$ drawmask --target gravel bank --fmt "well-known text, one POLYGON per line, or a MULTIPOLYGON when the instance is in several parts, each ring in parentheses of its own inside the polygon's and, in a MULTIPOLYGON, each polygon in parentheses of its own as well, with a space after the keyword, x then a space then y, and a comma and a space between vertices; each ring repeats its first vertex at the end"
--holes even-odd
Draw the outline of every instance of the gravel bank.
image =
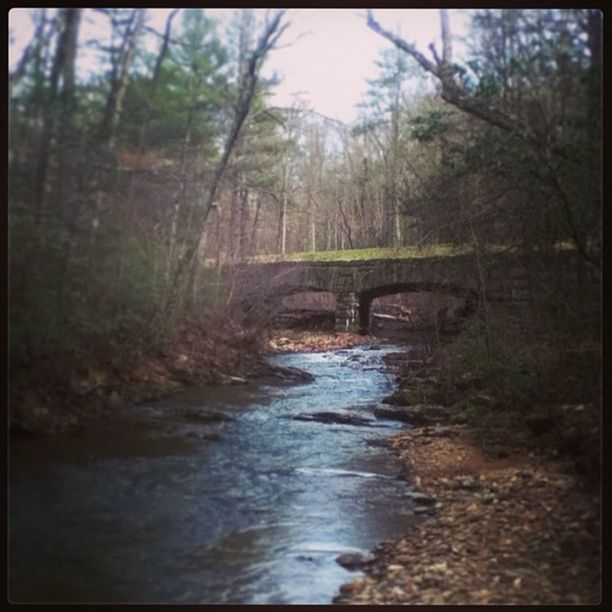
POLYGON ((375 558, 361 567, 365 575, 343 586, 334 602, 356 604, 597 604, 601 599, 601 519, 598 493, 582 489, 579 479, 560 462, 533 453, 501 452, 497 444, 496 456, 483 452, 472 430, 465 425, 439 425, 418 427, 392 437, 391 444, 409 470, 416 489, 435 499, 435 504, 416 506, 416 513, 423 518, 399 541, 383 543, 373 551, 375 558))

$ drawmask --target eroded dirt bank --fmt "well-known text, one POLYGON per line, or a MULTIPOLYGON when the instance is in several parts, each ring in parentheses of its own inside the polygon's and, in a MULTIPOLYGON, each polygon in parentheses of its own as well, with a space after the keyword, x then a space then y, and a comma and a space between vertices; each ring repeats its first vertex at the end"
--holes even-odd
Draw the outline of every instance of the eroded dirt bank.
POLYGON ((42 355, 31 362, 11 370, 9 403, 11 430, 33 434, 75 433, 99 421, 118 418, 120 407, 155 398, 187 386, 200 384, 233 385, 269 376, 290 380, 300 380, 300 373, 272 366, 265 360, 265 353, 322 351, 347 348, 359 345, 381 343, 376 337, 347 333, 303 332, 288 330, 275 330, 265 339, 249 333, 225 318, 217 320, 204 319, 179 326, 174 337, 162 348, 124 351, 109 345, 84 355, 66 354, 42 355))
POLYGON ((12 369, 9 392, 10 424, 12 430, 29 434, 42 434, 75 433, 102 420, 113 420, 119 416, 119 408, 161 396, 189 386, 198 384, 233 385, 268 376, 284 379, 300 379, 300 373, 269 365, 263 355, 267 350, 258 337, 245 331, 226 318, 205 318, 178 326, 173 337, 161 347, 125 351, 109 343, 98 351, 94 346, 86 355, 66 354, 41 355, 31 362, 12 369))

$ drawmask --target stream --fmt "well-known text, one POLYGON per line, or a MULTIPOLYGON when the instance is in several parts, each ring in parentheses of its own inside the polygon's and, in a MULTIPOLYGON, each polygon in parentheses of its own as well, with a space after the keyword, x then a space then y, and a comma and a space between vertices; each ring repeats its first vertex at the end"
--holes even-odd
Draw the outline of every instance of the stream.
POLYGON ((9 597, 12 602, 330 604, 340 585, 356 577, 334 561, 343 552, 367 552, 382 540, 397 538, 413 519, 411 489, 391 453, 384 446, 384 439, 408 425, 375 417, 369 409, 393 389, 393 376, 381 370, 383 355, 401 349, 395 344, 325 352, 276 355, 269 359, 275 364, 300 368, 316 376, 313 382, 292 385, 264 382, 218 387, 194 387, 166 398, 126 409, 124 427, 44 440, 23 439, 11 444, 9 504, 9 597), (336 413, 345 422, 310 420, 314 412, 336 413))

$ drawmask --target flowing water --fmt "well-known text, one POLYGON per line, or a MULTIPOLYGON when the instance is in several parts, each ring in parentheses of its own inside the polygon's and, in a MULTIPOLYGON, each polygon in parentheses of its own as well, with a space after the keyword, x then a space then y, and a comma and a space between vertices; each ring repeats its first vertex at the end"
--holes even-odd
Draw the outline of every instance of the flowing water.
POLYGON ((315 381, 291 386, 274 384, 194 388, 166 399, 130 409, 131 417, 159 424, 159 432, 126 425, 120 432, 91 434, 43 441, 21 440, 11 446, 9 502, 9 598, 15 602, 138 602, 292 604, 329 604, 341 584, 355 577, 334 561, 342 552, 366 552, 381 540, 399 536, 413 516, 409 485, 382 440, 407 425, 374 418, 368 409, 393 389, 393 378, 380 370, 382 355, 398 349, 389 345, 381 347, 361 347, 333 352, 274 356, 270 361, 303 369, 315 375, 315 381), (316 412, 331 412, 368 419, 365 424, 342 424, 292 418, 316 412), (193 417, 201 407, 232 417, 212 425, 193 417), (175 435, 163 435, 171 424, 175 435))

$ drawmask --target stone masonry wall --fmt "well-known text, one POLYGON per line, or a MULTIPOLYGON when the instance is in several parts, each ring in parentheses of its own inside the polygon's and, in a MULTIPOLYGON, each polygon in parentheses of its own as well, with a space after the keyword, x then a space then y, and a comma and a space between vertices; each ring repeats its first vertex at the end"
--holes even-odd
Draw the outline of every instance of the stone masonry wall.
POLYGON ((408 259, 373 260, 349 262, 286 262, 254 265, 248 268, 258 268, 258 279, 262 269, 270 279, 288 279, 283 283, 277 283, 279 292, 288 293, 310 290, 330 291, 336 295, 336 331, 360 331, 360 308, 368 308, 373 297, 405 291, 439 290, 473 299, 484 285, 485 293, 490 300, 511 302, 520 304, 539 299, 561 284, 569 288, 595 292, 599 291, 600 274, 576 252, 564 251, 548 256, 528 257, 511 253, 490 255, 483 259, 479 268, 473 255, 463 255, 408 259))

